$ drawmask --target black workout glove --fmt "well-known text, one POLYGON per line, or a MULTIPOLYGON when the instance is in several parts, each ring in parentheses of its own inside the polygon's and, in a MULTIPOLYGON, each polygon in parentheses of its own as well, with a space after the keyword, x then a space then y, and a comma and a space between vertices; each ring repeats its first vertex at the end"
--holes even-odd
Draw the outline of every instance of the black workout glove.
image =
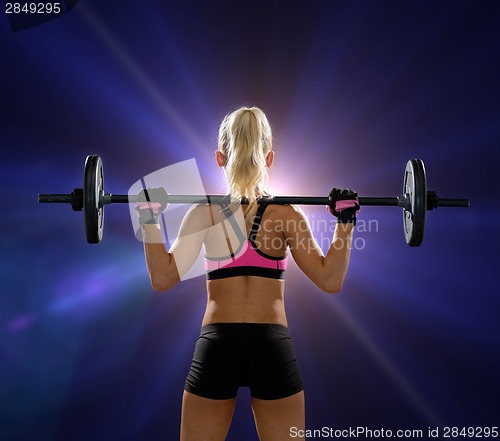
POLYGON ((157 187, 151 187, 153 188, 144 189, 139 192, 135 208, 138 213, 140 225, 149 224, 158 224, 160 215, 168 206, 167 199, 168 201, 168 194, 163 187, 155 188, 157 187))
POLYGON ((352 223, 356 226, 356 218, 359 212, 360 207, 358 199, 357 193, 349 189, 341 189, 333 188, 329 194, 329 204, 326 208, 332 214, 337 217, 337 221, 340 223, 352 223))

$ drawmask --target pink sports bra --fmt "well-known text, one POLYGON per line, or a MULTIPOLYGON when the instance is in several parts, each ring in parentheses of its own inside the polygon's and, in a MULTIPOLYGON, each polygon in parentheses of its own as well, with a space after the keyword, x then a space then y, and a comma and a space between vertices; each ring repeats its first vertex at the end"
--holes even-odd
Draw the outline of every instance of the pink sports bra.
POLYGON ((277 279, 283 279, 287 264, 287 254, 280 257, 269 256, 257 248, 255 241, 262 217, 267 205, 266 203, 259 205, 248 240, 239 227, 232 213, 228 207, 223 207, 223 211, 234 230, 241 244, 238 250, 229 256, 221 258, 212 258, 205 255, 205 269, 208 280, 213 280, 238 276, 256 276, 277 279))

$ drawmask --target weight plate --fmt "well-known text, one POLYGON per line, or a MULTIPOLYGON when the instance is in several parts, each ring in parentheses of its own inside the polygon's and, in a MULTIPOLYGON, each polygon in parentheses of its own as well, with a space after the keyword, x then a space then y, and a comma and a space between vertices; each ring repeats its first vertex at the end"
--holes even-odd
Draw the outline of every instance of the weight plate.
POLYGON ((406 200, 406 204, 403 211, 403 218, 405 238, 408 245, 412 247, 418 246, 422 243, 425 227, 427 204, 427 193, 425 168, 422 160, 418 159, 412 159, 407 162, 404 177, 403 190, 403 194, 406 200))
POLYGON ((103 164, 101 158, 97 155, 90 155, 86 158, 84 174, 83 199, 85 232, 88 243, 98 243, 102 240, 104 221, 104 208, 100 201, 104 192, 103 164))

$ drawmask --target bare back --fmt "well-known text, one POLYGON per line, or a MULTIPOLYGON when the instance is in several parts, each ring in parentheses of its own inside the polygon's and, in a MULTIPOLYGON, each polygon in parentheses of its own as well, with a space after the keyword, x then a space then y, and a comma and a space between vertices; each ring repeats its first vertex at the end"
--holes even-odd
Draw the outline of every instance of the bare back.
MULTIPOLYGON (((207 306, 203 321, 203 325, 210 323, 244 322, 255 323, 275 323, 287 326, 284 304, 284 280, 273 279, 253 276, 238 276, 216 280, 207 280, 207 306)), ((270 204, 264 212, 255 241, 260 251, 272 257, 281 257, 287 253, 287 243, 284 228, 289 207, 270 204)), ((227 225, 226 216, 218 206, 214 206, 211 210, 215 227, 211 229, 204 241, 205 252, 208 257, 224 257, 228 251, 235 252, 242 244, 234 229, 227 225)), ((237 210, 233 216, 248 239, 255 212, 244 216, 241 210, 237 210)))

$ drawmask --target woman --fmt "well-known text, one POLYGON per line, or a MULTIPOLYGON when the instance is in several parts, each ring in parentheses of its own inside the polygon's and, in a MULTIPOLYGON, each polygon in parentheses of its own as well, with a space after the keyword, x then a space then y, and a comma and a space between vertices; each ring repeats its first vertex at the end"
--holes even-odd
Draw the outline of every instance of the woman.
POLYGON ((142 229, 146 261, 153 289, 162 291, 172 288, 192 266, 203 245, 207 275, 207 304, 200 337, 196 345, 190 372, 187 377, 182 406, 181 441, 224 440, 228 431, 235 406, 238 386, 249 386, 256 428, 261 441, 278 441, 291 439, 291 428, 304 429, 304 392, 287 329, 287 321, 284 305, 284 279, 288 248, 299 268, 322 290, 333 294, 340 290, 348 267, 353 229, 359 209, 356 192, 334 189, 330 194, 329 209, 338 219, 331 246, 325 256, 313 237, 307 219, 302 211, 294 206, 269 204, 270 197, 266 191, 266 175, 274 160, 271 129, 265 114, 258 108, 243 107, 225 117, 220 127, 216 162, 224 169, 229 193, 237 202, 246 197, 245 203, 226 206, 208 204, 193 206, 185 216, 178 237, 168 252, 162 242, 158 216, 166 207, 165 190, 156 188, 141 191, 137 208, 142 229))

